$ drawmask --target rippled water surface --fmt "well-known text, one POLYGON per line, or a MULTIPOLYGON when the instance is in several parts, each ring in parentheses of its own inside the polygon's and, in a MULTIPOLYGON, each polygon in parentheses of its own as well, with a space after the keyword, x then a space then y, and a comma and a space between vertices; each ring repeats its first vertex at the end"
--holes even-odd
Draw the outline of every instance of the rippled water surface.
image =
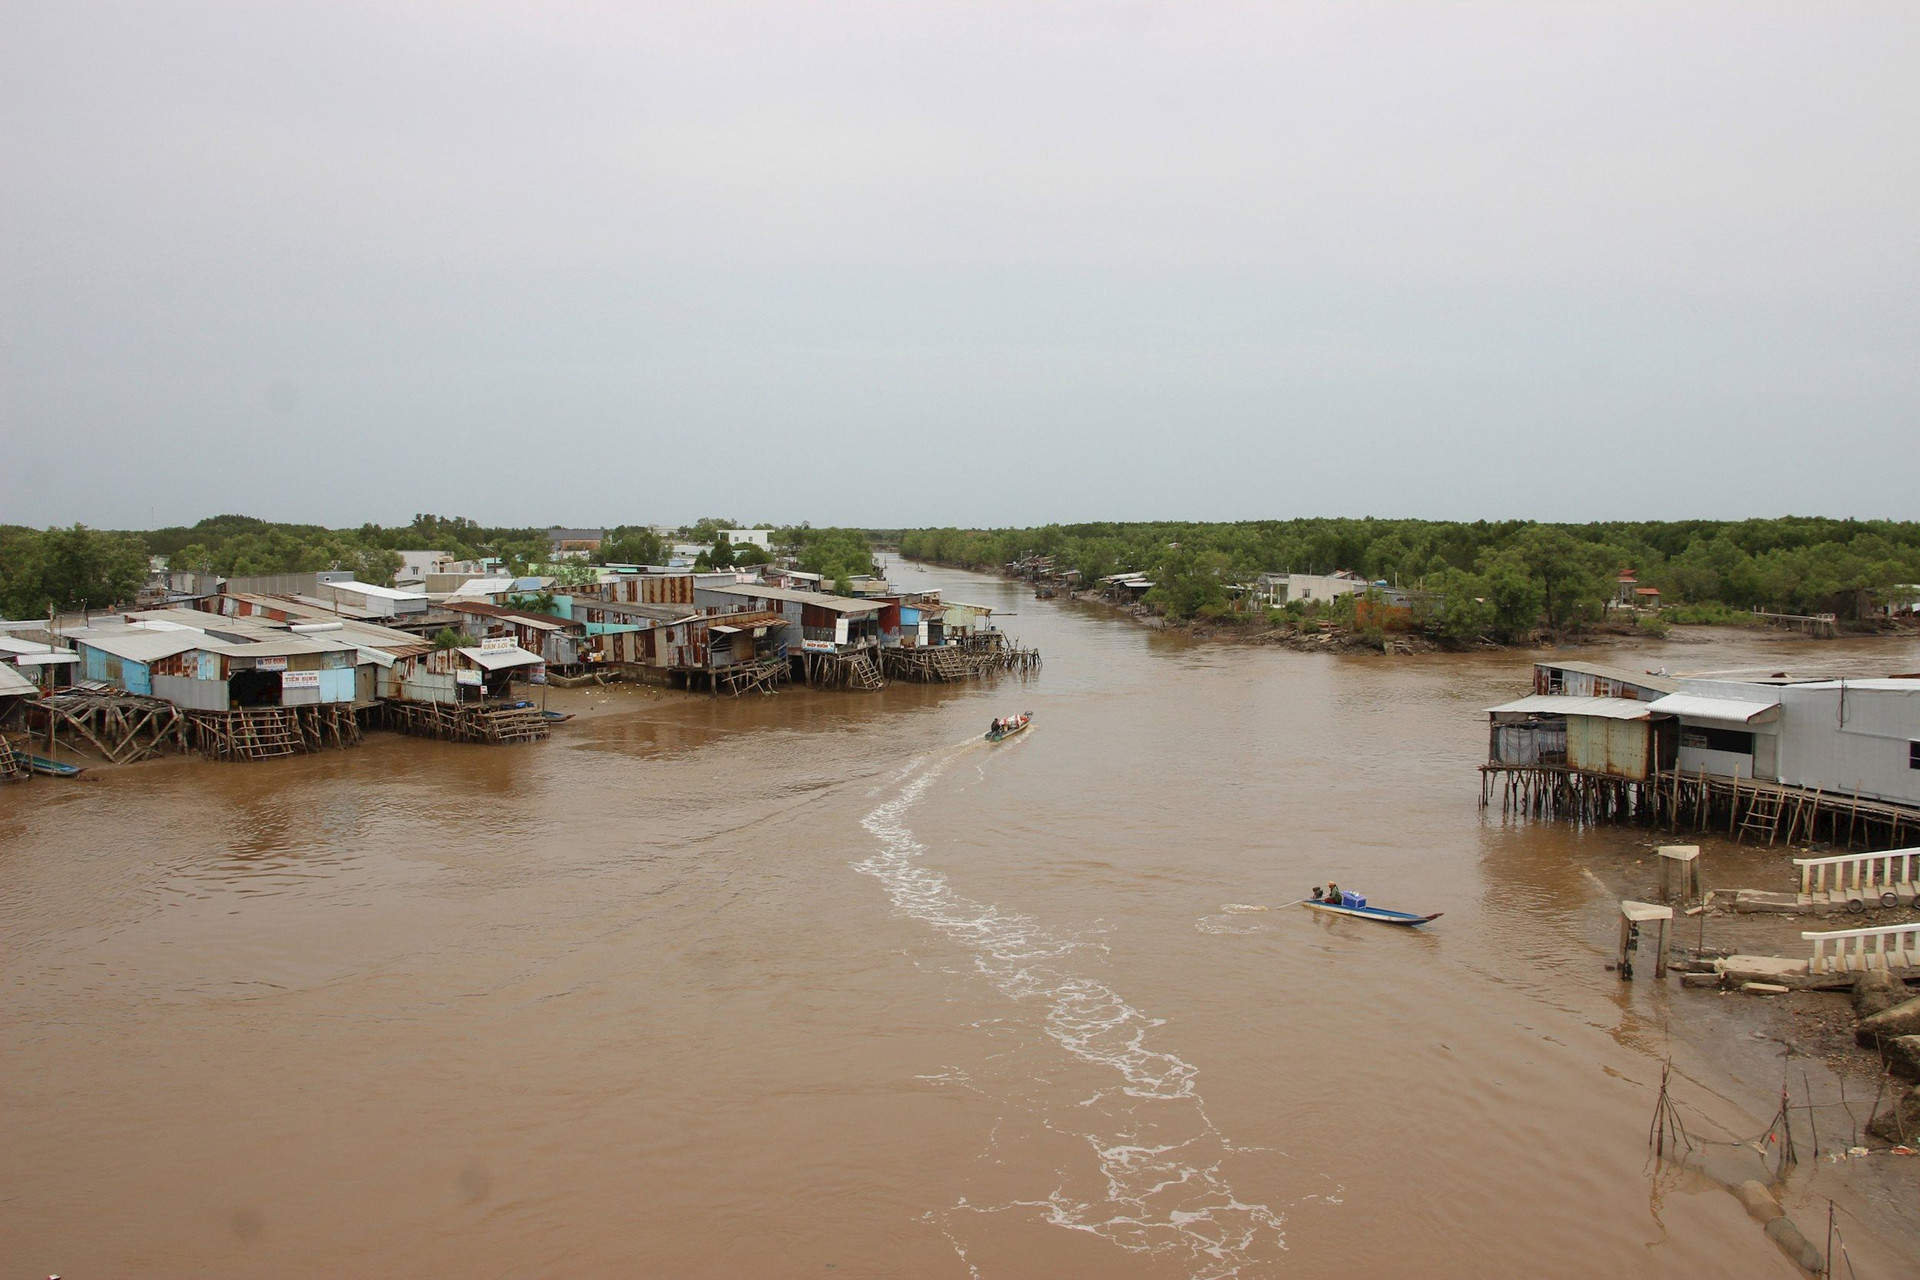
MULTIPOLYGON (((905 569, 900 580, 1017 610, 1005 626, 1047 656, 1032 682, 747 700, 577 695, 587 713, 540 747, 495 750, 377 737, 359 750, 249 767, 181 761, 0 793, 0 977, 5 980, 0 1251, 8 1276, 978 1276, 1563 1275, 1737 1277, 1797 1275, 1724 1193, 1647 1176, 1645 1138, 1672 995, 1608 976, 1605 898, 1582 859, 1644 833, 1507 827, 1476 809, 1485 707, 1526 687, 1526 655, 1381 659, 1192 645, 984 578, 905 569), (1390 906, 1446 913, 1424 934, 1276 908, 1330 875, 1390 906), (1036 728, 993 747, 978 739, 993 714, 1031 708, 1036 728)), ((1675 1055, 1725 1122, 1744 1127, 1767 1102, 1724 1091, 1681 1047, 1675 1055)), ((1631 662, 1706 666, 1680 645, 1631 662)))

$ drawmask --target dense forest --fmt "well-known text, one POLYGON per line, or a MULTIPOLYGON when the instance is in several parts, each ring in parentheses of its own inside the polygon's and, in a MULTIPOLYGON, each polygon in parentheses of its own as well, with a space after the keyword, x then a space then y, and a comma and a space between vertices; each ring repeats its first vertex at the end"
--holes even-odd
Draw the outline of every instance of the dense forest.
MULTIPOLYGON (((14 619, 44 617, 49 608, 103 607, 130 601, 149 577, 149 557, 163 557, 169 569, 229 577, 345 570, 364 582, 390 586, 401 562, 400 550, 436 550, 462 560, 498 559, 508 573, 579 576, 578 561, 550 564, 546 528, 486 527, 468 518, 421 513, 405 526, 364 525, 349 529, 279 523, 234 514, 211 517, 194 524, 141 532, 103 531, 79 525, 43 530, 0 524, 0 615, 14 619)), ((861 531, 803 525, 776 530, 776 547, 799 558, 801 566, 846 586, 852 576, 870 571, 872 555, 866 536, 861 531)), ((656 564, 665 560, 668 547, 649 525, 611 527, 591 563, 656 564)), ((752 564, 767 558, 756 548, 719 546, 701 561, 701 568, 752 564)), ((682 541, 711 544, 719 529, 751 527, 711 516, 679 530, 682 541)))
POLYGON ((998 568, 1029 555, 1052 556, 1059 569, 1076 569, 1087 583, 1119 571, 1145 571, 1157 584, 1147 599, 1178 620, 1225 611, 1234 585, 1267 571, 1325 573, 1345 568, 1414 593, 1425 624, 1441 634, 1513 636, 1541 624, 1560 629, 1585 625, 1603 614, 1622 570, 1633 569, 1640 583, 1660 589, 1669 621, 1712 621, 1755 608, 1791 613, 1833 613, 1846 620, 1865 616, 1920 578, 1920 523, 1788 517, 1740 521, 1612 522, 1579 525, 1374 519, 1306 519, 1232 523, 1080 524, 997 530, 923 529, 902 532, 899 546, 906 557, 980 569, 998 568))

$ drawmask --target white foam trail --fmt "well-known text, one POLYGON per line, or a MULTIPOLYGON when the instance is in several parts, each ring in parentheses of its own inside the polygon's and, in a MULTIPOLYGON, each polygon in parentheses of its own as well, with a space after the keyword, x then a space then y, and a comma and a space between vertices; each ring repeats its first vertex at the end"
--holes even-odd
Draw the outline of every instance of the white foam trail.
MULTIPOLYGON (((1049 935, 1032 917, 966 898, 955 891, 946 876, 915 861, 925 852, 904 818, 958 752, 929 764, 861 820, 880 848, 853 868, 878 879, 897 909, 968 949, 977 973, 1010 1000, 1041 1002, 1045 1034, 1074 1058, 1115 1073, 1116 1085, 1078 1103, 1072 1114, 1053 1107, 1040 1118, 1048 1128, 1084 1139, 1106 1186, 1104 1201, 1077 1201, 1058 1188, 1045 1199, 990 1208, 960 1202, 955 1211, 992 1213, 1024 1205, 1055 1226, 1095 1234, 1127 1250, 1189 1257, 1195 1280, 1219 1280, 1240 1274, 1259 1250, 1284 1248, 1281 1216, 1266 1205, 1239 1201, 1220 1169, 1236 1148, 1214 1127, 1196 1090, 1197 1069, 1174 1054, 1150 1047, 1147 1034, 1164 1023, 1134 1008, 1106 983, 1067 971, 1062 963, 1082 944, 1049 935), (1118 1135, 1087 1131, 1088 1120, 1104 1116, 1126 1130, 1118 1135)), ((971 1272, 974 1266, 944 1218, 941 1225, 971 1272)))

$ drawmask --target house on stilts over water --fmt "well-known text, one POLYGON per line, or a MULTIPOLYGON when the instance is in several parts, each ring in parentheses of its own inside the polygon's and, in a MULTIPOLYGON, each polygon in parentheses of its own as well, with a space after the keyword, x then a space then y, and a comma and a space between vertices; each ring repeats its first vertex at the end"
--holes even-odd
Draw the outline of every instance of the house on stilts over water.
POLYGON ((1736 838, 1893 846, 1920 838, 1920 675, 1830 679, 1787 675, 1674 677, 1571 662, 1536 662, 1533 694, 1489 708, 1489 756, 1482 768, 1481 805, 1499 802, 1504 812, 1581 821, 1645 820, 1680 829, 1719 830, 1736 838))

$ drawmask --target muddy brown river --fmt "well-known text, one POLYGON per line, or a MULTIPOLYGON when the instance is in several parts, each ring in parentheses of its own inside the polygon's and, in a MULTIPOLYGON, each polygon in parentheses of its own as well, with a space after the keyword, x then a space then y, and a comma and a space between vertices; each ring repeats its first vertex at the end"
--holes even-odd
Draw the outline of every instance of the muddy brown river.
MULTIPOLYGON (((1609 975, 1611 899, 1585 867, 1651 834, 1508 825, 1476 807, 1486 706, 1526 691, 1529 656, 1340 657, 1190 643, 973 574, 903 569, 899 581, 1014 610, 1005 628, 1045 652, 1045 671, 1027 682, 732 700, 616 691, 567 694, 585 714, 538 747, 487 750, 377 735, 359 750, 244 767, 183 760, 0 791, 0 1275, 88 1277, 747 1277, 1798 1276, 1724 1191, 1649 1166, 1646 1137, 1662 1058, 1671 1053, 1702 1123, 1759 1133, 1775 1100, 1670 1029, 1694 995, 1609 975), (1330 876, 1388 906, 1446 913, 1424 933, 1275 909, 1330 876), (1000 745, 980 741, 992 715, 1031 708, 1036 727, 1000 745)), ((1681 669, 1731 665, 1749 655, 1674 644, 1635 651, 1624 662, 1681 669)), ((1860 1260, 1912 1257, 1861 1229, 1860 1260)))

